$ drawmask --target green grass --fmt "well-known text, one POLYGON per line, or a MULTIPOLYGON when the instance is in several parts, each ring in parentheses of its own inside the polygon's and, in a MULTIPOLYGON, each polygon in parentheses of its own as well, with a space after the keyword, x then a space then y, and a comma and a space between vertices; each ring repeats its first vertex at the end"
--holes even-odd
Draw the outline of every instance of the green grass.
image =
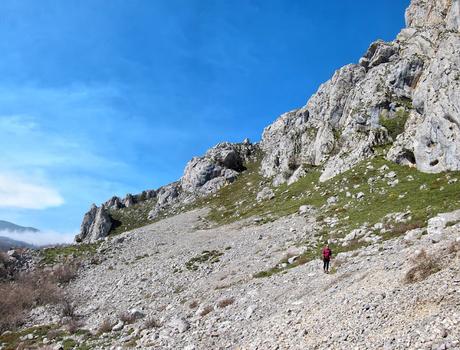
POLYGON ((148 219, 148 214, 154 206, 156 199, 152 199, 136 204, 131 207, 114 210, 110 210, 109 214, 111 218, 114 223, 109 233, 112 236, 147 225, 153 222, 148 219))
POLYGON ((90 257, 95 254, 100 244, 99 241, 95 243, 83 244, 78 244, 63 246, 58 246, 50 248, 41 249, 40 252, 41 259, 41 263, 47 265, 52 265, 60 262, 64 262, 69 259, 82 258, 86 258, 90 257))
POLYGON ((305 191, 313 187, 312 183, 317 183, 320 175, 319 169, 309 167, 309 171, 305 177, 290 186, 284 185, 274 188, 275 198, 267 201, 257 202, 256 198, 259 191, 266 186, 270 187, 270 180, 262 177, 259 172, 260 166, 259 162, 248 164, 246 171, 241 174, 235 182, 223 188, 214 196, 202 201, 201 205, 211 208, 210 212, 207 219, 219 224, 225 224, 255 216, 259 216, 263 218, 262 223, 294 212, 298 210, 299 206, 307 202, 317 205, 323 204, 324 200, 319 193, 313 193, 309 194, 305 191))
POLYGON ((185 265, 188 270, 195 271, 198 269, 200 264, 207 263, 216 263, 220 261, 220 258, 224 253, 214 250, 209 251, 205 250, 205 251, 189 260, 185 265))
POLYGON ((3 344, 3 350, 14 350, 18 348, 21 343, 25 346, 22 348, 31 348, 38 343, 41 343, 43 338, 45 338, 50 330, 55 329, 57 326, 53 324, 50 325, 40 326, 28 328, 18 332, 13 332, 0 336, 0 344, 4 343, 3 344), (35 339, 21 341, 20 338, 29 334, 34 335, 35 339))
POLYGON ((405 124, 408 118, 409 114, 407 111, 398 111, 398 116, 395 118, 391 118, 393 119, 381 117, 380 120, 380 124, 385 127, 388 131, 393 140, 395 140, 397 136, 403 132, 405 124))
POLYGON ((62 345, 64 349, 65 350, 69 350, 74 349, 77 345, 76 341, 74 339, 68 338, 63 341, 62 345))
MULTIPOLYGON (((430 174, 422 173, 413 168, 398 165, 388 161, 381 156, 364 161, 352 169, 322 184, 311 183, 318 174, 312 173, 298 182, 290 186, 285 185, 276 190, 277 194, 282 200, 273 202, 270 208, 263 205, 249 206, 249 211, 239 214, 243 217, 255 213, 259 215, 270 213, 274 216, 284 215, 296 212, 301 204, 309 204, 318 207, 322 206, 330 195, 338 196, 338 202, 331 206, 324 206, 317 218, 322 227, 321 232, 321 242, 331 238, 341 238, 354 229, 365 226, 371 229, 373 225, 380 222, 385 224, 388 231, 382 234, 378 231, 374 231, 375 235, 380 235, 382 240, 389 240, 400 236, 409 230, 426 226, 428 219, 442 212, 448 212, 460 208, 460 182, 449 183, 449 178, 460 177, 460 173, 456 172, 437 174, 430 174), (411 220, 401 223, 385 222, 384 217, 390 213, 410 211, 411 220), (399 183, 393 187, 388 185, 389 179, 385 178, 376 180, 373 186, 368 184, 367 179, 388 173, 393 170, 397 175, 399 183), (336 217, 340 224, 333 228, 328 227, 323 220, 328 217, 336 217), (348 191, 352 196, 360 192, 364 192, 364 197, 360 200, 344 195, 348 191), (389 169, 383 172, 377 170, 385 164, 389 169), (426 185, 426 189, 420 189, 421 185, 426 185), (368 169, 369 165, 374 169, 368 169), (353 187, 359 185, 358 189, 353 187), (404 197, 399 196, 404 193, 404 197)), ((282 267, 283 260, 271 269, 257 273, 254 277, 267 277, 303 264, 316 258, 321 250, 321 243, 316 247, 311 248, 302 254, 301 259, 293 264, 282 267)), ((344 251, 353 251, 367 245, 367 243, 357 241, 345 247, 332 244, 334 255, 344 251)), ((229 211, 229 218, 234 218, 229 211)))

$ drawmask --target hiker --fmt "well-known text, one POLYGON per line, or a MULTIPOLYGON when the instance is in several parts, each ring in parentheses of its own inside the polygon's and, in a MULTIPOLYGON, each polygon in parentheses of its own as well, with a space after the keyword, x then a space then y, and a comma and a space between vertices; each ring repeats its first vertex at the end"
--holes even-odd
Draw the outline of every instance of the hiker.
POLYGON ((323 268, 325 273, 329 273, 329 265, 332 254, 332 252, 327 243, 326 242, 325 246, 322 251, 323 264, 323 268))

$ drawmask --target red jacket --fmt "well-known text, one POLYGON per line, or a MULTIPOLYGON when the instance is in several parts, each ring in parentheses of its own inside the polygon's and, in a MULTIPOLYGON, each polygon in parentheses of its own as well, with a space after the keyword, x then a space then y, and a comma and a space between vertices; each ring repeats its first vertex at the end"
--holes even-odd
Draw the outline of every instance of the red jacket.
POLYGON ((325 247, 324 249, 323 247, 322 254, 324 259, 330 259, 330 258, 332 254, 332 252, 330 248, 325 247))

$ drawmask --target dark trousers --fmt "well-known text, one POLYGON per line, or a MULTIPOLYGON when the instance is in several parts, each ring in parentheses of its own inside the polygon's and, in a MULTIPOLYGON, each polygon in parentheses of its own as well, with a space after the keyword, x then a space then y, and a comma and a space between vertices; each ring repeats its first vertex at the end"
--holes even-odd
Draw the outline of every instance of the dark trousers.
POLYGON ((323 258, 323 265, 324 271, 328 271, 329 269, 329 265, 330 259, 326 258, 323 258))

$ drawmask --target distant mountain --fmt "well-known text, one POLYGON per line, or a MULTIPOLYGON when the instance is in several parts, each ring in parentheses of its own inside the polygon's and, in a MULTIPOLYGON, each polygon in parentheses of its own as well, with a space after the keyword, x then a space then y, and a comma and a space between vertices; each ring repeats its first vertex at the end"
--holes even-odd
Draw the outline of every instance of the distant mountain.
MULTIPOLYGON (((5 235, 9 232, 19 233, 26 232, 41 232, 37 229, 32 227, 26 227, 15 224, 4 220, 0 220, 0 235, 3 230, 5 235)), ((33 248, 34 245, 27 243, 23 241, 17 240, 4 236, 0 236, 0 251, 4 251, 13 248, 33 248)))
POLYGON ((6 221, 0 220, 0 231, 4 231, 4 230, 8 231, 21 232, 29 231, 27 232, 39 232, 39 230, 35 228, 31 227, 26 227, 20 226, 10 222, 6 221))
POLYGON ((12 239, 7 237, 1 236, 0 237, 0 251, 4 251, 8 250, 12 248, 34 248, 35 246, 31 244, 25 242, 12 239))

